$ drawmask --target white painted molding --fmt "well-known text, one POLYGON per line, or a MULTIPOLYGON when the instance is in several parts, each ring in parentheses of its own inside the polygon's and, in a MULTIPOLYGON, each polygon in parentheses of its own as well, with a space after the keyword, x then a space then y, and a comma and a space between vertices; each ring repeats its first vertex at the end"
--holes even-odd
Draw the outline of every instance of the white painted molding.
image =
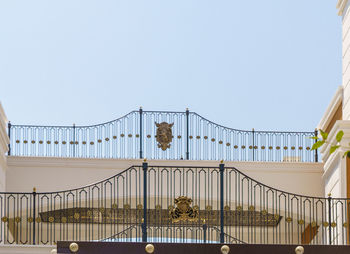
POLYGON ((336 164, 341 162, 342 158, 342 151, 338 149, 338 150, 329 156, 328 156, 327 160, 324 165, 324 172, 322 176, 322 177, 324 180, 328 178, 333 172, 336 164))
POLYGON ((326 110, 317 127, 317 129, 320 129, 325 130, 339 106, 342 102, 343 98, 343 87, 341 86, 339 86, 334 95, 326 110))
POLYGON ((348 1, 349 0, 338 0, 336 7, 338 10, 338 15, 341 16, 342 16, 345 8, 348 1))

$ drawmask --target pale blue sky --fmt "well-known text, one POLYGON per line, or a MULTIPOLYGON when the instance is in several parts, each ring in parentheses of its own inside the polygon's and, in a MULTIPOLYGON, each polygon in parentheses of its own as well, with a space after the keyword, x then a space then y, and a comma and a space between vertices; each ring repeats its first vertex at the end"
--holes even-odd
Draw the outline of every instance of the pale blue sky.
POLYGON ((9 119, 15 124, 94 124, 114 119, 143 106, 144 110, 183 110, 187 107, 217 123, 240 129, 273 130, 311 130, 315 128, 335 91, 341 83, 341 18, 337 16, 336 0, 220 0, 216 1, 198 0, 95 0, 23 1, 11 0, 0 0, 0 99, 9 119))

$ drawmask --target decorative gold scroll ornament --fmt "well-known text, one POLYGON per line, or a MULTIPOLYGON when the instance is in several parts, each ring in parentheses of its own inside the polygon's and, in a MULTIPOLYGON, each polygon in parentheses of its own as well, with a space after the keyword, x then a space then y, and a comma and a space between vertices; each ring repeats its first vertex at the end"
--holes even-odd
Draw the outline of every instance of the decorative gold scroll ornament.
POLYGON ((196 207, 190 207, 191 202, 192 204, 192 199, 189 198, 185 196, 181 196, 175 199, 175 205, 178 207, 173 208, 170 212, 170 216, 172 220, 173 224, 174 223, 181 221, 187 221, 194 222, 198 221, 199 216, 198 208, 196 207))
POLYGON ((172 133, 172 129, 171 129, 174 124, 174 123, 169 124, 165 122, 159 123, 154 122, 157 127, 156 135, 156 139, 158 143, 158 148, 160 148, 164 151, 171 146, 170 144, 172 141, 173 137, 172 133))

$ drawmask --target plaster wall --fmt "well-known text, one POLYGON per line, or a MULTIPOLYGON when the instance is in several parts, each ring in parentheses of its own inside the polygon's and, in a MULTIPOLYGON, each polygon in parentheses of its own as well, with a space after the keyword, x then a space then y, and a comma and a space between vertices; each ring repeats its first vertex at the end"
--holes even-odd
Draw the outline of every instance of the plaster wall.
MULTIPOLYGON (((116 174, 133 165, 141 165, 143 160, 97 159, 65 158, 12 157, 8 157, 8 170, 6 176, 6 191, 11 192, 31 192, 34 186, 38 192, 46 192, 70 189, 80 187, 103 180, 116 174)), ((256 180, 273 187, 286 191, 298 194, 317 196, 324 196, 324 191, 322 178, 323 170, 323 163, 289 163, 285 162, 281 163, 265 162, 225 162, 225 166, 234 167, 256 180)), ((148 161, 149 165, 174 166, 202 166, 217 167, 220 162, 212 161, 165 161, 154 160, 148 161)))

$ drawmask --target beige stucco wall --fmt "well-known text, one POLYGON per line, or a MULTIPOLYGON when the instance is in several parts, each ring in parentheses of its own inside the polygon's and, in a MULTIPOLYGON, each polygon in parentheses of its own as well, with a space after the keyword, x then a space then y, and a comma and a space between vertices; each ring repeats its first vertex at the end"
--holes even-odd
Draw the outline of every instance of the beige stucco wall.
MULTIPOLYGON (((142 165, 142 160, 95 159, 60 158, 17 157, 8 157, 8 170, 6 176, 6 191, 12 191, 31 192, 35 186, 38 192, 45 192, 63 190, 84 186, 104 179, 112 176, 133 165, 142 165)), ((256 180, 273 187, 290 192, 300 194, 316 196, 324 196, 324 190, 322 182, 323 163, 297 163, 247 162, 225 162, 225 166, 235 167, 256 180)), ((212 161, 148 161, 149 165, 176 166, 218 166, 220 162, 212 161)))

